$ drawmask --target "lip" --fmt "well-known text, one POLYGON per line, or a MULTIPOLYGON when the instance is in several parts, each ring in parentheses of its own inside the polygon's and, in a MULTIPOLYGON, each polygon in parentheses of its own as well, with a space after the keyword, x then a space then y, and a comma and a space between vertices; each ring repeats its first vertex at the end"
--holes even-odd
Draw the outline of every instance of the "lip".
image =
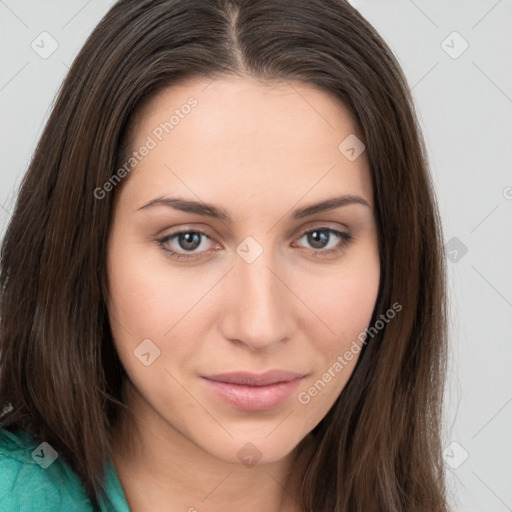
POLYGON ((248 372, 232 372, 214 375, 202 376, 209 380, 225 383, 249 386, 264 386, 284 382, 288 382, 305 376, 304 374, 275 369, 259 374, 248 372))
POLYGON ((229 404, 241 410, 248 411, 262 411, 272 409, 283 403, 297 387, 306 375, 297 373, 280 370, 271 370, 262 374, 256 374, 248 372, 234 372, 201 377, 209 389, 229 404))

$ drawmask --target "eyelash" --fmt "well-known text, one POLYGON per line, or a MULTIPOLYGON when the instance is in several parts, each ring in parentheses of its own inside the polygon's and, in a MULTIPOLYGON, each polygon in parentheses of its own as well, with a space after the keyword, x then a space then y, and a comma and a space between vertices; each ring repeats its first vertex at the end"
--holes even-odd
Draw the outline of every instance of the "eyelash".
MULTIPOLYGON (((353 237, 350 234, 326 227, 316 227, 304 232, 298 239, 316 231, 325 232, 336 235, 340 240, 337 245, 333 248, 325 250, 321 249, 312 249, 312 255, 316 257, 321 257, 333 255, 340 253, 353 241, 353 237)), ((169 242, 172 239, 182 234, 189 233, 201 234, 211 240, 211 237, 204 231, 200 229, 189 230, 183 230, 161 238, 156 240, 160 247, 174 259, 184 259, 195 258, 198 253, 188 254, 182 254, 168 248, 165 244, 169 242)))

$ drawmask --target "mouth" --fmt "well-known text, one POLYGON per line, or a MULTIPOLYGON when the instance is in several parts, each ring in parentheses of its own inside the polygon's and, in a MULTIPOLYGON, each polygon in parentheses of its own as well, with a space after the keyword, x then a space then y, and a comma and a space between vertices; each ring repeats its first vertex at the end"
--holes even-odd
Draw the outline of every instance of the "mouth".
POLYGON ((244 411, 263 411, 275 408, 282 404, 291 394, 305 377, 306 374, 290 372, 282 370, 271 370, 262 374, 256 374, 248 372, 235 372, 201 377, 210 391, 230 405, 244 411))

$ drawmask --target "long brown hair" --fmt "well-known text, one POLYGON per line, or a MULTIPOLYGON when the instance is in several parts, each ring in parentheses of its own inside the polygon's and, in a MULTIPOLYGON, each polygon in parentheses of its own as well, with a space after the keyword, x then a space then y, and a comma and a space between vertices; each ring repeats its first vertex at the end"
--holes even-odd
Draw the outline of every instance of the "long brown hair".
POLYGON ((122 384, 126 376, 115 352, 107 314, 106 253, 115 190, 98 200, 96 191, 113 176, 130 135, 130 121, 142 102, 163 88, 193 77, 215 78, 221 74, 310 83, 346 104, 361 129, 371 169, 379 236, 381 279, 372 325, 397 301, 403 310, 364 345, 354 371, 336 403, 313 431, 316 446, 303 474, 300 501, 307 512, 391 511, 438 512, 447 510, 441 446, 442 399, 446 361, 445 273, 440 223, 424 146, 407 83, 393 53, 369 23, 345 0, 120 0, 101 20, 76 58, 64 82, 20 188, 17 203, 1 247, 0 308, 0 426, 11 429, 24 428, 38 439, 49 442, 77 473, 94 504, 104 490, 105 458, 111 454, 111 428, 122 407, 122 384))

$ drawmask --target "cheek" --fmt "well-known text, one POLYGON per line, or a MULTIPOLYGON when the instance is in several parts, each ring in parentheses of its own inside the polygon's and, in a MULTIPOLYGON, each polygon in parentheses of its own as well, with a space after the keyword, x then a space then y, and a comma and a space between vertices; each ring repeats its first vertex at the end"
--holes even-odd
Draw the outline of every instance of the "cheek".
POLYGON ((115 346, 121 360, 127 371, 135 382, 143 375, 151 381, 150 376, 156 375, 155 370, 170 367, 184 367, 199 354, 202 337, 201 332, 210 327, 209 321, 216 315, 205 315, 207 300, 203 300, 218 278, 206 270, 178 271, 170 265, 159 249, 148 245, 127 244, 117 243, 114 239, 109 256, 109 280, 110 298, 109 311, 115 346), (149 339, 156 348, 145 342, 158 356, 151 365, 152 372, 148 372, 137 357, 141 343, 149 339))
POLYGON ((199 275, 199 271, 188 272, 172 270, 160 249, 146 243, 122 246, 113 244, 109 262, 110 307, 111 312, 134 338, 154 337, 160 340, 170 330, 205 293, 211 280, 206 273, 199 275))
POLYGON ((110 266, 109 280, 110 288, 110 310, 112 315, 134 338, 147 337, 161 335, 166 326, 172 320, 170 311, 166 311, 167 297, 176 290, 169 289, 168 283, 164 283, 154 271, 151 262, 144 261, 132 252, 129 256, 116 258, 113 252, 112 262, 110 266))
POLYGON ((355 265, 347 265, 338 273, 336 280, 325 280, 320 292, 317 286, 312 290, 304 291, 305 301, 318 316, 308 315, 301 328, 308 333, 309 342, 313 348, 315 364, 313 374, 301 388, 297 396, 300 411, 307 417, 307 429, 313 428, 334 404, 348 381, 357 363, 364 339, 361 335, 369 325, 378 293, 380 274, 378 256, 374 251, 367 259, 363 258, 355 265))
MULTIPOLYGON (((173 328, 187 312, 190 307, 189 300, 182 300, 183 295, 195 295, 191 287, 195 281, 181 279, 177 273, 173 278, 166 277, 165 265, 162 269, 162 258, 156 259, 153 253, 159 253, 154 248, 150 251, 145 248, 134 246, 125 247, 113 245, 109 260, 109 276, 110 296, 109 313, 115 347, 121 362, 133 385, 148 403, 171 403, 183 409, 187 407, 187 403, 181 399, 182 395, 180 388, 166 372, 167 368, 179 367, 190 358, 190 352, 195 350, 191 343, 171 343, 176 332, 173 328)), ((187 338, 194 339, 193 335, 187 338)))
POLYGON ((349 347, 355 338, 368 327, 375 305, 378 293, 380 278, 380 265, 377 251, 372 246, 372 250, 363 251, 346 260, 345 264, 337 269, 334 278, 332 271, 322 279, 316 279, 314 287, 308 286, 303 287, 302 295, 305 303, 309 305, 314 315, 308 315, 309 321, 308 332, 312 333, 316 331, 314 338, 318 351, 332 358, 333 354, 343 352, 349 347))
POLYGON ((143 370, 142 361, 137 360, 138 347, 145 342, 150 353, 150 361, 160 362, 155 356, 160 357, 163 349, 162 342, 165 333, 169 331, 179 318, 179 302, 176 298, 183 285, 172 280, 165 280, 157 263, 151 253, 136 245, 122 245, 114 239, 109 254, 109 313, 115 346, 121 360, 128 372, 132 369, 138 372, 143 370))

